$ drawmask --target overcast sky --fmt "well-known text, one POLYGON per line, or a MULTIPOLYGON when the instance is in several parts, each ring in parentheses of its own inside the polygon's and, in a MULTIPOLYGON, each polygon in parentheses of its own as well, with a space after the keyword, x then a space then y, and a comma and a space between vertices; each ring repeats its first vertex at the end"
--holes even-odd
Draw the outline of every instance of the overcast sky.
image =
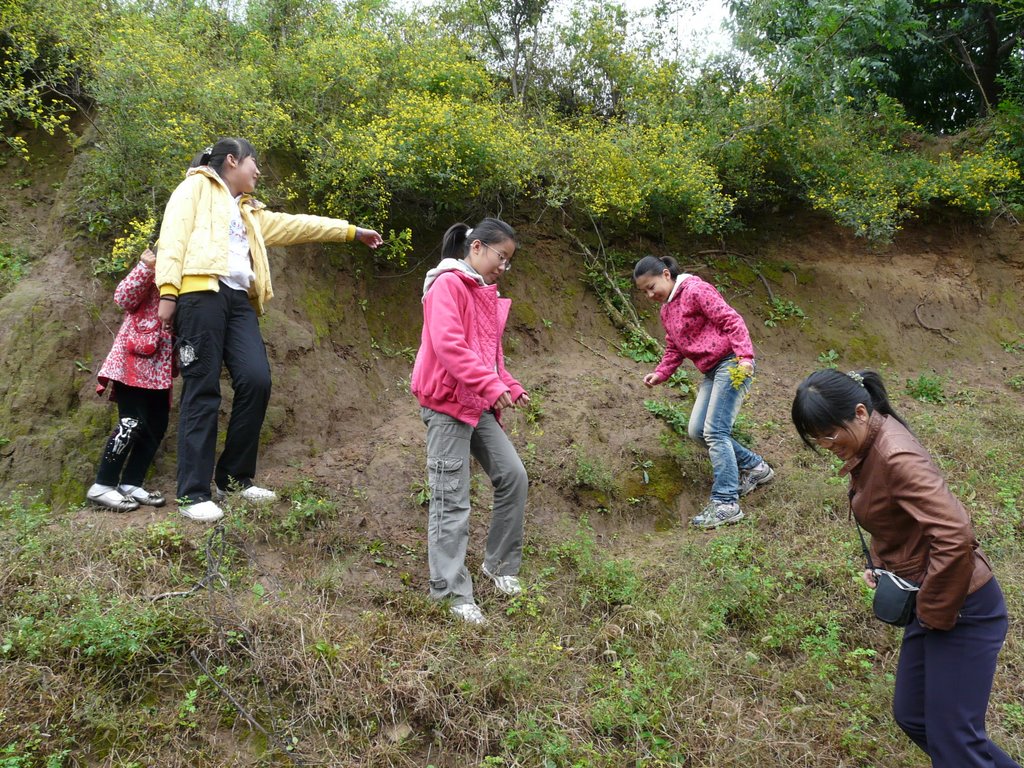
MULTIPOLYGON (((723 28, 723 24, 728 18, 724 0, 691 0, 694 10, 690 12, 680 12, 676 17, 676 34, 683 47, 702 55, 723 51, 729 46, 729 35, 723 28)), ((649 9, 655 4, 656 0, 619 0, 629 11, 639 11, 649 9)))

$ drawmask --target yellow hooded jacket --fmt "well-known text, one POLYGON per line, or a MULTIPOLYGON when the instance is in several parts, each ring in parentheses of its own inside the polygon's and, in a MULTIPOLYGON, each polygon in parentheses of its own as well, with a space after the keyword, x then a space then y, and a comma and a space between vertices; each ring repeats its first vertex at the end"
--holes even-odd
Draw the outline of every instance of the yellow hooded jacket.
MULTIPOLYGON (((184 181, 173 192, 166 207, 159 236, 155 280, 162 296, 209 290, 219 291, 219 277, 228 275, 229 223, 235 202, 223 181, 209 168, 202 166, 189 170, 184 181)), ((273 295, 267 252, 268 247, 314 242, 337 241, 347 242, 355 239, 356 227, 344 220, 310 215, 273 212, 249 195, 243 195, 238 204, 246 229, 255 281, 250 291, 250 300, 259 314, 263 314, 265 304, 273 295)))

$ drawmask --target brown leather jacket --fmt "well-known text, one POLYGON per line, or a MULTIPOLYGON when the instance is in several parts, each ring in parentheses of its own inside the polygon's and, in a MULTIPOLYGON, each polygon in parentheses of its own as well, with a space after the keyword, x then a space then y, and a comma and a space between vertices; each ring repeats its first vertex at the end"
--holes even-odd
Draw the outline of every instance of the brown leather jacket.
POLYGON ((845 463, 840 473, 850 475, 851 511, 861 526, 871 534, 870 552, 874 564, 920 584, 916 607, 917 617, 922 624, 933 629, 948 630, 954 627, 965 598, 993 578, 991 568, 976 540, 968 513, 950 491, 943 477, 927 452, 907 429, 895 419, 874 411, 868 423, 869 431, 858 455, 845 463))

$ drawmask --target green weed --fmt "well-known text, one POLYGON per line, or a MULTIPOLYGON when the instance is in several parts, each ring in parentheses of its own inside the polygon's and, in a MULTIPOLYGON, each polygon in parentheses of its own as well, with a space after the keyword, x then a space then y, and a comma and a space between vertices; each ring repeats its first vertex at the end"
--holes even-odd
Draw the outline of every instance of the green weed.
POLYGON ((834 369, 838 368, 839 353, 835 350, 831 348, 826 351, 819 354, 817 358, 818 365, 823 368, 834 369))
POLYGON ((934 404, 942 404, 946 402, 946 397, 944 391, 944 382, 943 378, 933 373, 929 374, 921 372, 916 379, 907 379, 905 389, 908 395, 919 401, 934 404))
POLYGON ((768 316, 764 321, 764 325, 768 327, 775 327, 786 320, 796 319, 801 321, 806 319, 806 314, 800 307, 790 300, 785 300, 775 297, 767 303, 768 309, 768 316))
POLYGON ((648 411, 661 420, 674 432, 681 436, 686 437, 688 433, 689 408, 683 404, 669 403, 653 400, 644 400, 644 406, 648 411))

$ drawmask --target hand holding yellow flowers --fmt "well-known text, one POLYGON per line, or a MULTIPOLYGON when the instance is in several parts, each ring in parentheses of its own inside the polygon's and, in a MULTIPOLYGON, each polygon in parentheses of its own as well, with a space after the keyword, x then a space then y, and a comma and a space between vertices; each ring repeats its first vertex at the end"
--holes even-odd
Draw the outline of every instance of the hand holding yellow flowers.
POLYGON ((734 367, 730 369, 729 373, 732 386, 735 390, 739 390, 747 380, 753 377, 753 366, 750 361, 744 360, 734 367))

